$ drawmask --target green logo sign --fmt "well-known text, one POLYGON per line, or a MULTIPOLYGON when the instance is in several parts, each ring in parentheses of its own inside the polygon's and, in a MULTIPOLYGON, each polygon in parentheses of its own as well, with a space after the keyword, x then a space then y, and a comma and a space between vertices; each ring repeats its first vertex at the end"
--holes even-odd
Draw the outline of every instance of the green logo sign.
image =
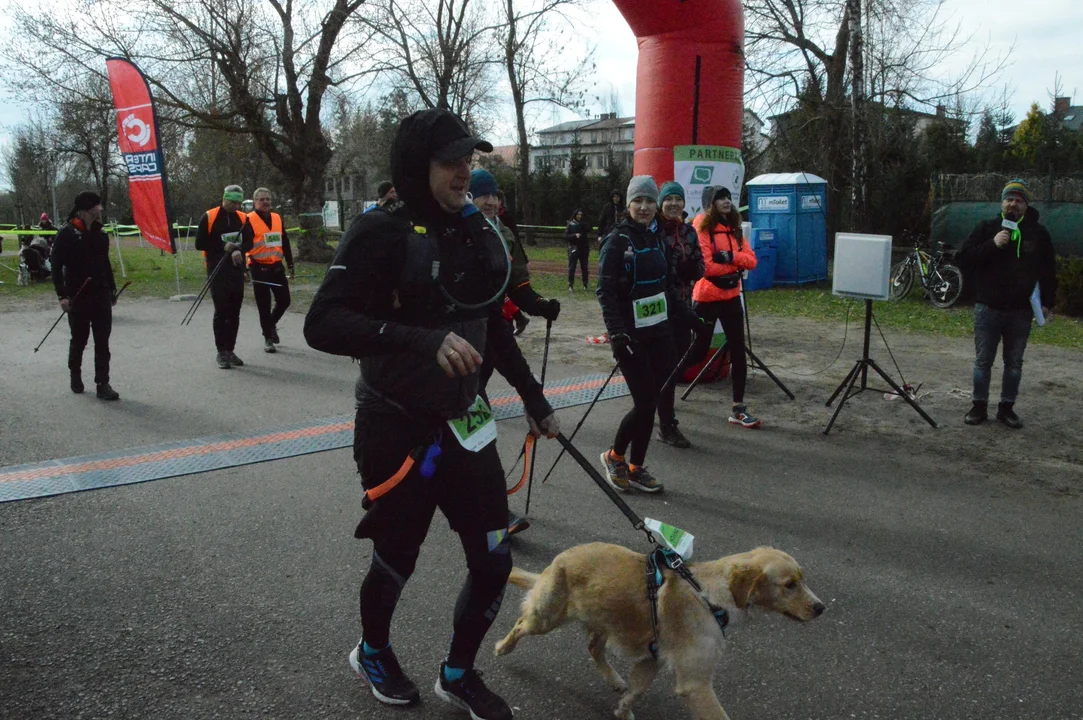
POLYGON ((709 185, 712 179, 714 170, 714 166, 697 166, 693 168, 691 179, 691 184, 698 184, 709 185))

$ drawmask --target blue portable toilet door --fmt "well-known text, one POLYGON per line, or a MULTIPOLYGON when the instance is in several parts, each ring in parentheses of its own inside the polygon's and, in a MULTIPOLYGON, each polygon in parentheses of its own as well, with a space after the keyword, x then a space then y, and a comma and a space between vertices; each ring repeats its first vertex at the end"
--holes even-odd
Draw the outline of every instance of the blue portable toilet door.
POLYGON ((776 247, 776 263, 775 279, 781 282, 796 282, 796 268, 797 264, 796 243, 797 222, 795 212, 797 197, 792 186, 761 186, 750 186, 750 203, 749 216, 753 226, 760 230, 773 230, 772 238, 776 247))
POLYGON ((796 240, 797 265, 796 274, 796 281, 800 283, 825 280, 827 276, 826 223, 825 203, 826 186, 814 184, 800 188, 796 240))

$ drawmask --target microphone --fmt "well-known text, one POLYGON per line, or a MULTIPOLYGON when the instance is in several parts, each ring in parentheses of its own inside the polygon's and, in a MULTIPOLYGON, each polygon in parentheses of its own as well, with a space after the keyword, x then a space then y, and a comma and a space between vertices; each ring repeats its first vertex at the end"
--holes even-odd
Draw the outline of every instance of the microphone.
POLYGON ((1002 223, 1002 228, 1012 231, 1017 231, 1019 226, 1018 223, 1018 216, 1014 213, 1008 213, 1003 216, 1002 223))

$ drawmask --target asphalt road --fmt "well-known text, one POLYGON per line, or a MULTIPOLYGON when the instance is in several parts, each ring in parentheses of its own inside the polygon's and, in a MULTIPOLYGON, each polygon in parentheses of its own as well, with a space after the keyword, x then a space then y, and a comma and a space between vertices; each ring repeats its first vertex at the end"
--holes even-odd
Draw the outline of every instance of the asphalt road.
MULTIPOLYGON (((770 544, 788 551, 803 565, 809 585, 829 607, 824 617, 803 626, 780 618, 735 618, 714 685, 733 720, 872 718, 1029 718, 1051 720, 1083 717, 1080 639, 1083 635, 1083 585, 1079 495, 1028 481, 1026 459, 995 474, 953 455, 928 456, 889 435, 821 434, 822 426, 771 427, 753 433, 727 426, 715 390, 704 390, 678 406, 683 428, 696 447, 682 451, 654 444, 648 465, 667 486, 662 496, 629 496, 633 509, 694 532, 696 560, 770 544)), ((371 547, 351 537, 359 512, 359 485, 348 449, 138 485, 0 505, 0 718, 463 718, 432 695, 431 686, 448 643, 454 602, 465 571, 458 543, 439 516, 401 602, 392 636, 396 651, 423 693, 422 705, 404 710, 382 707, 349 669, 345 656, 358 638, 357 590, 371 547)), ((209 307, 184 331, 177 324, 185 308, 149 299, 123 306, 114 336, 114 385, 124 398, 113 405, 67 391, 61 333, 34 356, 31 349, 54 316, 43 310, 0 314, 1 466, 351 413, 355 366, 304 347, 297 314, 282 322, 283 350, 274 356, 261 353, 254 308, 246 306, 238 352, 250 365, 226 372, 214 369, 209 307)), ((517 718, 609 718, 617 701, 593 669, 583 632, 573 626, 524 642, 507 658, 491 658, 491 647, 513 624, 521 593, 512 587, 479 661, 487 682, 515 706, 517 718)), ((513 540, 516 564, 536 571, 568 546, 597 539, 646 550, 646 543, 570 459, 564 459, 547 486, 533 488, 530 530, 513 540)), ((575 442, 590 459, 606 447, 629 399, 599 404, 575 442)), ((665 672, 636 708, 639 720, 686 717, 665 672)), ((515 458, 524 425, 515 420, 500 424, 502 457, 515 458)), ((538 469, 545 470, 558 450, 552 442, 540 447, 538 469)), ((575 424, 583 407, 561 412, 565 428, 575 424)), ((598 371, 564 366, 557 376, 598 371)), ((511 499, 521 511, 525 492, 511 499)))

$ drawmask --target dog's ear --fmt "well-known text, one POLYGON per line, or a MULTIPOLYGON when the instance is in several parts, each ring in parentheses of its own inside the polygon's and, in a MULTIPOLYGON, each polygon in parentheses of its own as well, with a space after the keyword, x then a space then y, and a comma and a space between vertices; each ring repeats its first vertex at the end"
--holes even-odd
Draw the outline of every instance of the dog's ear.
POLYGON ((762 568, 755 564, 743 564, 734 568, 730 583, 730 591, 736 606, 740 609, 745 609, 751 602, 759 583, 763 576, 762 568))

